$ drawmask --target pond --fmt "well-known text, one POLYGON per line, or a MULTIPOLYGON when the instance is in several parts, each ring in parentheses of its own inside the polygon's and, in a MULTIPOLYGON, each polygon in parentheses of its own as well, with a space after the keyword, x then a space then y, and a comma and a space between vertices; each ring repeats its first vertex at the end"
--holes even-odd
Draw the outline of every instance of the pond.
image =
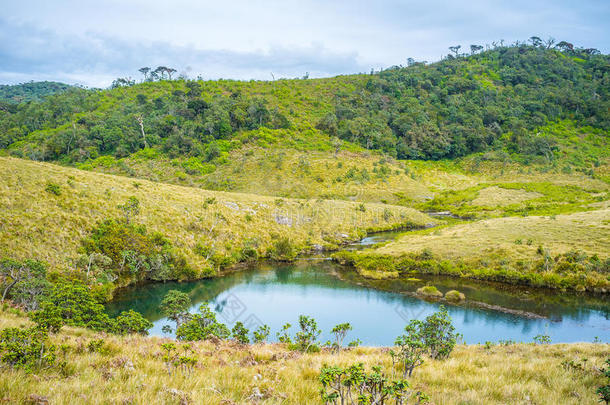
POLYGON ((152 335, 164 335, 161 329, 168 322, 160 313, 158 307, 165 294, 173 288, 190 294, 194 312, 201 303, 208 302, 210 307, 219 314, 218 318, 230 327, 239 320, 251 329, 261 322, 270 326, 273 340, 283 324, 290 322, 293 326, 290 333, 295 333, 298 316, 302 314, 314 317, 323 331, 320 341, 330 339, 329 330, 338 323, 350 322, 353 328, 345 342, 359 338, 365 346, 390 346, 410 319, 421 319, 438 310, 441 303, 424 301, 409 294, 426 283, 435 285, 443 292, 455 288, 465 293, 468 299, 464 305, 446 305, 457 331, 463 334, 465 343, 480 343, 510 339, 519 342, 531 342, 533 337, 540 334, 548 334, 554 342, 591 342, 597 337, 607 343, 610 339, 610 305, 604 297, 581 296, 529 289, 512 289, 502 286, 443 277, 428 277, 419 281, 368 281, 360 279, 354 271, 327 260, 311 258, 291 263, 256 263, 244 270, 230 273, 222 277, 194 282, 141 285, 121 290, 107 308, 112 315, 127 309, 134 309, 153 322, 152 335))

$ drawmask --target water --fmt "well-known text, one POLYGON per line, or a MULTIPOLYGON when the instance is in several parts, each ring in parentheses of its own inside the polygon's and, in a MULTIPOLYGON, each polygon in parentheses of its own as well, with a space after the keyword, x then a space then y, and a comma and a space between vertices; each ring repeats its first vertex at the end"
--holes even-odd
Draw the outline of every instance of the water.
POLYGON ((435 285, 443 292, 455 288, 467 294, 468 302, 461 306, 447 306, 457 331, 463 334, 465 343, 477 343, 510 339, 520 342, 531 342, 533 337, 539 334, 549 334, 553 342, 592 342, 596 337, 606 342, 610 341, 610 305, 604 297, 591 297, 532 290, 516 290, 501 286, 443 277, 429 277, 420 281, 363 281, 356 273, 327 260, 301 260, 291 264, 258 263, 245 270, 231 273, 219 278, 186 283, 152 284, 128 288, 120 292, 108 308, 111 315, 130 308, 138 311, 154 323, 151 335, 164 335, 160 328, 169 323, 160 313, 158 307, 165 294, 172 288, 188 293, 194 304, 192 310, 196 311, 200 304, 206 302, 219 314, 219 319, 230 327, 238 320, 251 327, 259 322, 270 325, 273 339, 284 323, 291 322, 293 334, 300 314, 313 316, 324 333, 319 340, 324 341, 330 338, 328 331, 337 323, 350 322, 354 329, 348 335, 346 342, 358 338, 366 345, 391 345, 409 319, 424 317, 438 310, 439 303, 425 301, 406 294, 427 283, 435 285), (480 302, 528 312, 546 319, 532 319, 519 315, 483 308, 476 302, 480 302))

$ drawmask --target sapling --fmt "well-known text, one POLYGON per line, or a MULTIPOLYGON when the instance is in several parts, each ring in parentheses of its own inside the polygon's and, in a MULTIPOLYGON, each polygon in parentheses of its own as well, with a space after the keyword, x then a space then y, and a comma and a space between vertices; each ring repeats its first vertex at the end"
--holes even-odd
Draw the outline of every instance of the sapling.
POLYGON ((335 337, 335 341, 333 345, 333 349, 338 352, 340 351, 343 345, 343 341, 346 337, 347 333, 353 329, 350 323, 343 323, 335 326, 331 331, 335 337))
POLYGON ((307 352, 314 347, 317 337, 321 334, 321 330, 317 326, 317 322, 311 317, 301 315, 299 318, 299 325, 301 330, 297 332, 295 338, 295 342, 297 347, 300 351, 307 352))
POLYGON ((169 375, 171 376, 171 368, 175 361, 175 356, 176 346, 174 343, 168 342, 170 343, 162 343, 161 346, 162 350, 165 352, 163 357, 163 361, 164 361, 169 375))
POLYGON ((245 328, 242 322, 236 322, 236 323, 232 329, 232 336, 235 340, 241 344, 246 344, 250 343, 249 336, 248 338, 249 329, 245 328))
POLYGON ((253 342, 256 343, 264 343, 266 342, 268 338, 270 333, 270 329, 268 325, 260 325, 253 333, 253 342))
POLYGON ((287 324, 283 325, 281 331, 276 333, 276 335, 278 339, 281 343, 290 344, 292 343, 292 340, 288 332, 292 325, 289 323, 285 323, 287 324))
POLYGON ((410 376, 415 368, 421 365, 424 361, 423 357, 428 349, 425 344, 425 340, 422 331, 424 323, 418 320, 412 320, 405 328, 406 333, 397 337, 395 343, 398 351, 390 350, 390 354, 393 364, 401 365, 403 370, 403 378, 410 376))

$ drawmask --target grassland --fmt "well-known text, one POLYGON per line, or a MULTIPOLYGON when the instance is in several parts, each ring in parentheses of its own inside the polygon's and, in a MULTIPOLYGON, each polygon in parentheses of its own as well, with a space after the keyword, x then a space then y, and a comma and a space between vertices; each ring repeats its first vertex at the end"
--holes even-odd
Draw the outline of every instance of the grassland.
POLYGON ((121 216, 118 206, 134 195, 140 202, 142 209, 137 221, 145 225, 149 230, 161 232, 168 237, 176 248, 183 252, 193 267, 202 271, 211 267, 204 258, 192 251, 198 242, 212 245, 219 253, 228 255, 239 249, 246 243, 251 243, 263 257, 276 239, 286 236, 299 251, 316 245, 332 248, 341 243, 361 237, 366 230, 380 230, 409 225, 422 226, 436 221, 413 209, 381 204, 363 204, 346 201, 285 199, 249 194, 210 191, 90 172, 53 165, 11 158, 0 158, 0 256, 18 259, 34 258, 48 262, 52 269, 59 270, 73 267, 82 241, 97 221, 121 216), (59 195, 46 191, 49 184, 58 186, 59 195))
POLYGON ((454 260, 473 258, 482 258, 490 254, 503 254, 514 259, 532 259, 539 255, 537 251, 539 246, 545 247, 553 254, 566 253, 576 247, 591 255, 596 254, 602 258, 610 256, 610 209, 606 209, 563 215, 496 218, 447 227, 422 235, 407 235, 376 250, 380 254, 395 254, 411 252, 419 252, 426 249, 443 258, 454 260))
MULTIPOLYGON (((114 403, 137 404, 155 403, 178 404, 315 404, 320 403, 318 373, 324 364, 346 365, 361 361, 368 366, 380 364, 389 372, 391 368, 390 356, 385 348, 355 348, 336 355, 326 351, 310 354, 291 352, 279 344, 239 345, 233 342, 194 342, 190 345, 198 362, 191 372, 185 373, 176 369, 168 376, 160 346, 166 339, 134 336, 120 337, 98 334, 79 328, 65 328, 51 339, 55 344, 64 346, 58 360, 67 362, 61 372, 55 369, 29 374, 16 370, 4 369, 0 375, 0 396, 5 403, 25 403, 45 400, 52 404, 99 404, 114 403), (91 339, 105 339, 102 352, 90 352, 87 347, 91 339)), ((604 382, 599 370, 610 350, 610 345, 590 343, 538 345, 522 343, 487 347, 483 345, 457 346, 449 359, 444 361, 428 360, 409 379, 413 390, 428 393, 432 404, 592 404, 596 402, 595 389, 604 382), (563 361, 572 361, 581 364, 586 359, 584 371, 562 366, 563 361)), ((0 314, 0 328, 26 325, 28 321, 7 310, 0 314)))

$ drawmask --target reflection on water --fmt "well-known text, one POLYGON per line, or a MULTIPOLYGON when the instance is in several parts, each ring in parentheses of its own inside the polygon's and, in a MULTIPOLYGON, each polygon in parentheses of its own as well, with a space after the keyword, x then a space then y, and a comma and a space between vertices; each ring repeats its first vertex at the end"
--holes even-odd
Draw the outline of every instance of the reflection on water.
POLYGON ((303 260, 293 264, 259 263, 244 271, 235 272, 220 278, 187 283, 170 283, 139 286, 123 290, 107 308, 112 315, 127 309, 135 309, 154 323, 152 335, 162 335, 161 329, 167 322, 159 312, 158 307, 165 294, 172 288, 188 293, 194 303, 193 312, 202 302, 209 302, 212 309, 224 316, 219 318, 230 326, 236 321, 250 323, 257 320, 270 326, 274 337, 284 323, 289 322, 295 325, 300 314, 313 316, 324 332, 320 339, 324 341, 330 338, 328 332, 336 323, 349 322, 355 327, 346 340, 360 338, 365 345, 391 345, 409 319, 422 318, 436 311, 440 304, 423 301, 396 291, 413 291, 425 282, 436 285, 440 290, 459 289, 470 299, 536 313, 549 319, 529 319, 518 316, 471 306, 449 306, 448 309, 458 332, 462 333, 467 344, 506 339, 528 342, 536 335, 543 333, 549 334, 553 342, 593 341, 596 336, 605 341, 610 341, 610 304, 602 298, 570 296, 565 294, 548 294, 538 291, 516 291, 488 284, 440 277, 428 278, 420 283, 399 281, 381 282, 373 288, 363 285, 355 274, 331 262, 303 260))

